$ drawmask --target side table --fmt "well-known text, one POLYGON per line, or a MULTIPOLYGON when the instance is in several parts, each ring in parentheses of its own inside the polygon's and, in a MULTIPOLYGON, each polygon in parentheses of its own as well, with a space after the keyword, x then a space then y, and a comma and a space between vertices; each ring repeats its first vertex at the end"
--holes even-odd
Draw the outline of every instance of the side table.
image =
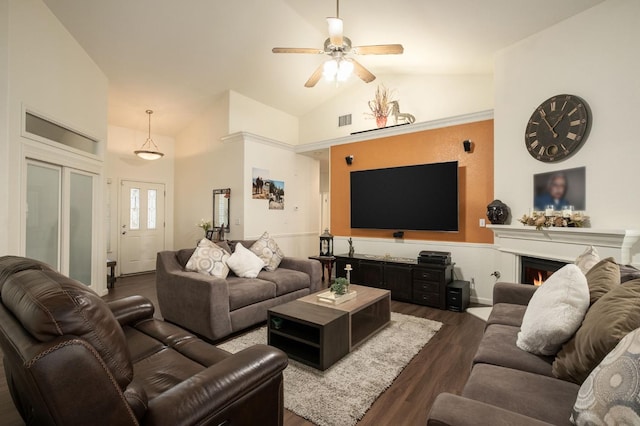
POLYGON ((326 266, 328 273, 328 278, 330 282, 332 276, 333 266, 336 260, 336 256, 310 256, 309 259, 317 260, 321 262, 322 266, 322 279, 324 283, 325 277, 324 271, 326 266))
POLYGON ((107 288, 113 288, 116 281, 115 270, 116 265, 117 263, 115 260, 107 259, 107 267, 110 268, 110 273, 107 277, 107 288))

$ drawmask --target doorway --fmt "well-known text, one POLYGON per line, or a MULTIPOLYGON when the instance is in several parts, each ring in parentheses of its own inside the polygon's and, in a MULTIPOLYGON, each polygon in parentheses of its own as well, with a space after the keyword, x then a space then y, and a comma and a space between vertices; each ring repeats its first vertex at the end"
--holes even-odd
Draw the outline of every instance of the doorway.
POLYGON ((119 262, 121 275, 141 273, 155 270, 157 253, 165 249, 165 185, 161 183, 154 183, 125 180, 121 181, 120 207, 120 243, 119 262))

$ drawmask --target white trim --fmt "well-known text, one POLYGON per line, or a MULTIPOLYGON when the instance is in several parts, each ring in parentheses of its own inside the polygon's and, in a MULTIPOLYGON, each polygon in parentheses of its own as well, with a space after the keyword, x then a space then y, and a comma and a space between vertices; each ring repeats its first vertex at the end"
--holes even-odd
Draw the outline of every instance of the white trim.
POLYGON ((22 104, 21 121, 20 134, 25 139, 41 143, 52 147, 58 149, 93 160, 103 161, 105 149, 104 142, 99 138, 92 135, 85 131, 79 130, 68 124, 54 118, 49 115, 29 106, 22 104), (27 113, 73 132, 95 142, 97 146, 97 154, 93 154, 82 150, 71 147, 59 142, 31 133, 26 130, 26 115, 27 113))
POLYGON ((257 142, 265 145, 287 150, 290 151, 295 151, 294 146, 290 144, 265 137, 257 135, 252 133, 240 131, 223 137, 220 140, 224 143, 236 143, 244 141, 248 141, 257 142))
POLYGON ((302 153, 325 149, 333 146, 387 137, 446 127, 493 119, 495 114, 492 109, 483 111, 461 115, 440 119, 407 125, 395 126, 338 138, 327 140, 296 145, 295 150, 296 153, 302 153))

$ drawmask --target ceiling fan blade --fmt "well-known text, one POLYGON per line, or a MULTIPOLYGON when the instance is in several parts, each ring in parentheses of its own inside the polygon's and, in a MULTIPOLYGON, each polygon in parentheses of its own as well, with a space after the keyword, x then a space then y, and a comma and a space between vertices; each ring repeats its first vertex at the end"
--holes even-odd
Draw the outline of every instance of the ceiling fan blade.
POLYGON ((323 68, 324 64, 321 64, 314 72, 309 78, 305 84, 305 87, 310 88, 314 87, 323 75, 323 68))
POLYGON ((272 53, 289 53, 312 54, 321 54, 325 53, 324 50, 319 49, 315 48, 291 48, 275 47, 272 49, 272 53))
POLYGON ((369 71, 357 61, 351 58, 350 61, 353 63, 354 67, 354 73, 361 79, 366 83, 373 81, 376 77, 369 71))
POLYGON ((343 43, 343 22, 341 18, 328 17, 327 20, 330 43, 334 46, 338 47, 342 47, 343 43))
POLYGON ((387 44, 383 45, 377 45, 359 46, 352 48, 352 52, 362 55, 375 54, 402 54, 404 50, 402 44, 387 44))

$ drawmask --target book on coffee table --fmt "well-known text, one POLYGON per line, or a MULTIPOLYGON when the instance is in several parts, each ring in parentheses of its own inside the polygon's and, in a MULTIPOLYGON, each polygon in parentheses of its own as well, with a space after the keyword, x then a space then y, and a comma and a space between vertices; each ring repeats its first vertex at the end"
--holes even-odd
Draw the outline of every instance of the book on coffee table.
POLYGON ((336 293, 329 291, 324 292, 317 295, 318 301, 329 303, 336 305, 340 304, 353 299, 357 296, 357 291, 353 290, 345 294, 341 295, 336 295, 336 293))

